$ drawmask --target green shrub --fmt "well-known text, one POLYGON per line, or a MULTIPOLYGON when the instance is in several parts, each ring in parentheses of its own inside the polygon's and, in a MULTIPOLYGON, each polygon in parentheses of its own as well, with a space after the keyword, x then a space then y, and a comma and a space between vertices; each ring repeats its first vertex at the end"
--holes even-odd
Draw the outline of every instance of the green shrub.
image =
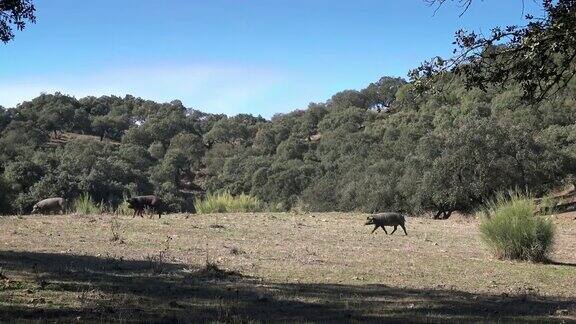
POLYGON ((551 196, 544 196, 540 201, 540 202, 538 210, 541 215, 549 215, 554 213, 557 205, 558 203, 558 199, 551 196))
POLYGON ((122 203, 117 206, 115 210, 115 214, 120 215, 124 215, 124 216, 128 215, 132 215, 134 211, 128 207, 130 206, 126 200, 127 199, 123 199, 122 203))
POLYGON ((266 204, 266 205, 264 209, 268 212, 286 212, 287 210, 287 209, 286 205, 282 202, 273 202, 266 204))
POLYGON ((101 214, 103 210, 103 204, 99 204, 94 202, 94 201, 88 193, 83 194, 74 201, 73 206, 74 211, 79 214, 89 215, 90 214, 101 214))
POLYGON ((480 230, 482 239, 491 250, 496 257, 503 259, 511 259, 537 261, 545 261, 552 248, 554 235, 554 228, 553 224, 549 219, 539 216, 535 216, 535 203, 531 198, 521 194, 516 193, 512 193, 507 195, 500 195, 491 203, 487 207, 487 212, 480 224, 480 230))
POLYGON ((228 192, 221 192, 223 193, 209 194, 202 200, 195 203, 195 209, 198 214, 215 213, 240 212, 254 212, 261 211, 263 205, 261 201, 257 198, 249 195, 243 194, 237 196, 233 196, 228 192))

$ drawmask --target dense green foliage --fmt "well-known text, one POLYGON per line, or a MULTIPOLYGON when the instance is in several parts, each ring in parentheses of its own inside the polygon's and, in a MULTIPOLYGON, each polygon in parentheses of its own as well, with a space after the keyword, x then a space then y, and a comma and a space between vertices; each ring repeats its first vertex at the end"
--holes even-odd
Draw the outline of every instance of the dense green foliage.
POLYGON ((489 205, 488 212, 488 216, 484 218, 480 226, 481 235, 483 240, 492 251, 496 257, 506 259, 514 259, 536 261, 545 261, 552 248, 554 236, 554 228, 553 224, 550 220, 540 216, 535 216, 534 212, 536 207, 533 199, 519 194, 512 194, 508 197, 502 196, 497 197, 495 201, 489 205))
POLYGON ((52 196, 60 196, 73 200, 85 192, 96 202, 115 208, 126 196, 157 193, 172 211, 193 211, 195 199, 208 193, 227 192, 234 196, 246 194, 257 198, 275 211, 295 208, 319 211, 371 211, 394 210, 417 213, 425 211, 471 211, 493 198, 495 193, 518 187, 540 195, 570 179, 576 172, 576 83, 572 83, 553 98, 535 105, 523 105, 521 87, 512 85, 507 88, 488 87, 487 91, 467 90, 459 77, 447 74, 435 79, 435 92, 418 92, 415 86, 397 78, 385 77, 360 91, 348 90, 336 94, 327 102, 310 104, 307 109, 276 115, 270 120, 243 114, 235 116, 213 115, 184 107, 179 101, 161 104, 133 97, 90 97, 79 99, 60 94, 44 94, 13 109, 0 109, 0 213, 27 213, 36 200, 52 196))
MULTIPOLYGON (((477 88, 486 90, 489 85, 497 84, 505 87, 512 82, 518 84, 522 91, 523 98, 533 102, 538 102, 549 96, 552 96, 569 85, 576 76, 576 0, 533 0, 541 3, 542 12, 535 16, 529 14, 525 15, 525 25, 511 25, 491 28, 489 33, 461 30, 455 32, 455 47, 453 57, 445 59, 438 57, 423 64, 410 72, 410 76, 416 85, 422 88, 429 88, 430 76, 450 71, 464 77, 467 88, 477 88)), ((466 10, 477 0, 459 0, 458 3, 466 10)), ((437 11, 447 0, 423 0, 429 4, 438 6, 437 11)))
POLYGON ((0 41, 6 43, 14 38, 13 29, 22 30, 26 27, 26 23, 30 22, 34 23, 36 21, 34 4, 29 0, 0 0, 0 41))

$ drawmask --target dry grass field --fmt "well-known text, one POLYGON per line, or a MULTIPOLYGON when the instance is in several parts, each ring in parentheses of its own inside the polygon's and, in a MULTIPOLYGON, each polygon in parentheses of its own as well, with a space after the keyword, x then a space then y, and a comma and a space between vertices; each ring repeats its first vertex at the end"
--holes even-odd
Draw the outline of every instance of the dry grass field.
POLYGON ((306 214, 276 213, 253 214, 183 215, 168 215, 160 219, 116 217, 110 215, 80 216, 76 215, 8 217, 0 218, 0 321, 84 321, 263 322, 276 321, 339 322, 370 321, 415 322, 576 321, 576 222, 574 213, 553 216, 557 227, 557 238, 551 262, 546 264, 494 260, 479 240, 476 220, 455 216, 447 221, 435 221, 424 218, 408 218, 407 223, 408 237, 400 229, 393 235, 385 235, 381 229, 371 235, 372 226, 363 226, 366 215, 338 213, 306 214))

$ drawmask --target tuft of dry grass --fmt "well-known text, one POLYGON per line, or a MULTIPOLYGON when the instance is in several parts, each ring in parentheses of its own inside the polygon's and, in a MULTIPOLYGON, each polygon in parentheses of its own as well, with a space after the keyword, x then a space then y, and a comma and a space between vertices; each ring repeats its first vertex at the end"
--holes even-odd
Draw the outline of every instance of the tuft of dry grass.
POLYGON ((89 194, 86 193, 75 199, 73 203, 73 208, 74 212, 81 215, 85 215, 98 214, 102 213, 104 209, 102 204, 96 203, 89 194))
POLYGON ((121 227, 119 222, 117 216, 112 216, 110 219, 110 241, 114 242, 123 243, 124 243, 124 241, 121 235, 121 227))
POLYGON ((263 203, 257 198, 249 195, 243 194, 236 196, 234 196, 228 192, 223 192, 221 193, 209 194, 203 199, 195 203, 195 209, 199 214, 218 213, 248 212, 257 212, 262 210, 263 203))

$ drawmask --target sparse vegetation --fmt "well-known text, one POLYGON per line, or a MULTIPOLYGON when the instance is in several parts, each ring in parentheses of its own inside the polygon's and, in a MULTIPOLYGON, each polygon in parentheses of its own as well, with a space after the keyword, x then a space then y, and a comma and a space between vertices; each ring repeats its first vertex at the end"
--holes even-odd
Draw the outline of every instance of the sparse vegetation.
POLYGON ((536 205, 530 197, 517 193, 512 193, 505 195, 500 195, 488 206, 486 214, 480 225, 481 237, 496 257, 504 259, 511 259, 537 261, 546 261, 552 249, 554 238, 554 226, 550 219, 543 217, 535 216, 536 205))
POLYGON ((121 231, 120 224, 117 218, 117 216, 114 216, 110 218, 110 240, 113 242, 117 242, 122 243, 124 242, 121 236, 121 231))
POLYGON ((225 191, 225 192, 213 194, 209 194, 202 200, 196 202, 195 207, 198 214, 218 213, 247 212, 255 212, 262 211, 263 204, 258 198, 245 194, 241 194, 237 196, 233 196, 230 192, 225 191))
POLYGON ((246 252, 235 246, 231 246, 233 247, 229 247, 230 253, 234 255, 237 255, 246 254, 246 252))
POLYGON ((167 236, 163 243, 163 248, 156 253, 147 256, 146 258, 149 263, 149 268, 152 274, 160 274, 166 271, 167 258, 170 251, 170 241, 173 239, 169 236, 167 236))
POLYGON ((0 217, 0 269, 6 279, 0 279, 0 322, 29 321, 68 322, 76 321, 99 322, 131 321, 178 322, 212 322, 231 319, 226 312, 247 322, 345 322, 355 321, 378 322, 540 322, 576 320, 576 257, 573 252, 575 230, 574 213, 552 218, 557 227, 556 247, 550 256, 555 264, 536 264, 528 262, 504 262, 491 257, 482 245, 476 220, 456 214, 441 222, 423 218, 407 218, 410 235, 370 235, 364 225, 366 214, 334 213, 289 214, 285 213, 259 213, 253 214, 201 215, 186 219, 184 215, 167 215, 171 226, 161 226, 159 221, 119 216, 126 244, 111 244, 108 233, 111 214, 82 217, 68 215, 9 217, 0 217), (227 230, 210 229, 216 218, 227 230), (247 253, 232 253, 236 248, 247 253))

